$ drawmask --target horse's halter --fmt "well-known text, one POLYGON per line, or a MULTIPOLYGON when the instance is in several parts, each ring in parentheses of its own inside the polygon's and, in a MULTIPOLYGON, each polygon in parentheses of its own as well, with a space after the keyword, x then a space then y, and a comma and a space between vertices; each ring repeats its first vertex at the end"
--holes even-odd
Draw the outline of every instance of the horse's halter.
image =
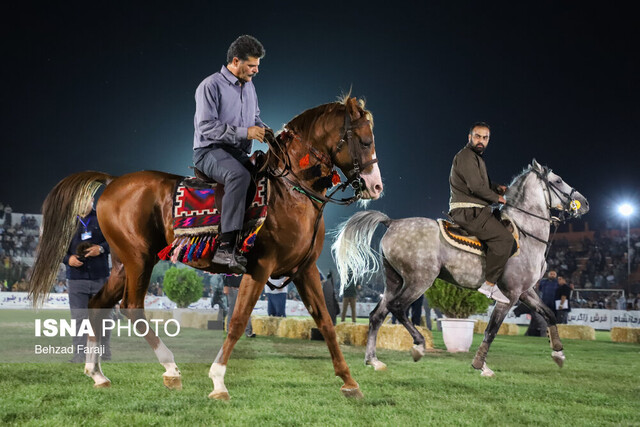
MULTIPOLYGON (((581 204, 577 199, 573 199, 573 194, 577 192, 573 186, 569 194, 558 188, 549 181, 548 176, 551 170, 544 166, 542 172, 532 168, 531 170, 544 184, 543 190, 547 196, 545 202, 550 216, 552 210, 557 209, 561 211, 560 216, 548 218, 540 215, 538 215, 507 202, 506 206, 508 206, 528 215, 545 221, 553 224, 554 228, 553 235, 555 236, 559 223, 564 223, 570 218, 577 217, 581 204), (551 191, 561 200, 562 204, 559 209, 551 204, 551 191), (569 218, 568 218, 564 215, 569 211, 569 218)), ((525 236, 528 236, 546 245, 546 250, 543 259, 547 258, 553 240, 553 236, 548 240, 542 239, 524 230, 516 224, 517 229, 525 236)))
POLYGON ((365 186, 364 180, 361 176, 361 172, 379 161, 375 158, 365 162, 362 160, 364 152, 362 148, 363 144, 357 144, 354 142, 353 133, 354 126, 352 125, 348 107, 345 104, 345 116, 344 120, 343 133, 334 152, 332 154, 332 163, 334 158, 342 149, 346 143, 353 163, 353 168, 346 174, 347 180, 343 187, 351 185, 358 197, 361 197, 362 191, 365 186))
POLYGON ((574 193, 577 193, 576 189, 572 187, 569 193, 565 192, 557 187, 549 181, 548 176, 551 171, 545 166, 542 173, 534 169, 533 171, 543 182, 545 186, 547 197, 546 201, 548 210, 556 209, 561 211, 561 216, 558 221, 565 222, 567 219, 564 214, 569 213, 569 219, 578 216, 579 209, 581 208, 581 202, 573 198, 574 193), (555 194, 562 203, 559 208, 557 206, 552 206, 551 201, 551 191, 555 194))

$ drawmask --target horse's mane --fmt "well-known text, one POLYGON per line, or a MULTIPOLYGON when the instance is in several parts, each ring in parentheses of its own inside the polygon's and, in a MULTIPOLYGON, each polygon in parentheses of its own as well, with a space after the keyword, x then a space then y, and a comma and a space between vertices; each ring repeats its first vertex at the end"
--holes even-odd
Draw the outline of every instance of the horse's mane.
POLYGON ((524 195, 524 185, 527 177, 532 170, 531 166, 529 166, 522 170, 519 174, 514 177, 508 187, 509 191, 509 204, 517 205, 523 201, 524 195))
MULTIPOLYGON (((296 116, 284 126, 285 128, 297 133, 302 134, 312 129, 314 122, 319 118, 335 111, 343 112, 346 107, 347 103, 350 98, 351 92, 339 96, 337 101, 331 103, 323 104, 305 111, 296 116)), ((372 128, 373 126, 373 114, 365 108, 366 101, 361 98, 355 101, 361 115, 370 121, 372 128)))

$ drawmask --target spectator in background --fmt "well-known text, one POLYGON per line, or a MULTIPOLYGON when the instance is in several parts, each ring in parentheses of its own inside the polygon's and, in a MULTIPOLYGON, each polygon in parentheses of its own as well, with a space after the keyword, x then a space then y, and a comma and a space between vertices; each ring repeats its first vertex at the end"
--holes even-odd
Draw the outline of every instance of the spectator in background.
POLYGON ((228 304, 227 297, 224 292, 224 283, 222 275, 216 274, 211 277, 210 281, 212 288, 212 298, 211 303, 212 309, 216 304, 218 307, 218 313, 217 320, 222 321, 223 326, 227 317, 228 311, 228 304))
MULTIPOLYGON (((109 247, 100 229, 92 201, 86 207, 82 217, 77 217, 77 230, 62 262, 67 266, 67 275, 71 318, 76 320, 78 329, 82 320, 89 318, 88 307, 89 300, 98 293, 107 281, 109 274, 108 261, 109 247)), ((84 350, 87 344, 87 335, 73 337, 74 356, 69 362, 76 363, 81 363, 85 361, 84 350)), ((109 341, 110 341, 110 331, 108 331, 100 344, 104 344, 105 353, 101 355, 102 360, 110 360, 111 356, 109 341)))
POLYGON ((555 299, 555 305, 557 321, 558 324, 567 324, 568 320, 568 314, 571 310, 570 303, 571 287, 567 283, 563 276, 558 276, 557 281, 558 286, 556 290, 555 299))
POLYGON ((268 305, 268 315, 276 317, 286 317, 287 286, 283 286, 284 282, 288 278, 284 277, 279 279, 273 279, 269 278, 264 290, 267 297, 268 305), (269 285, 270 284, 275 289, 272 289, 269 285))
POLYGON ((340 311, 340 307, 336 297, 335 290, 335 285, 333 277, 332 271, 330 271, 327 276, 326 280, 322 281, 322 287, 325 301, 329 314, 334 325, 335 326, 337 322, 337 315, 340 311))
POLYGON ((67 287, 64 281, 58 280, 54 286, 54 292, 57 293, 62 293, 66 292, 67 288, 67 287))
MULTIPOLYGON (((230 319, 232 318, 233 314, 240 284, 243 276, 241 275, 237 276, 231 275, 223 275, 224 293, 227 297, 229 308, 227 322, 227 334, 229 331, 230 319)), ((250 338, 254 338, 256 336, 252 329, 251 317, 250 316, 247 325, 245 329, 245 335, 250 338)))
POLYGON ((349 281, 343 291, 343 301, 341 317, 341 321, 344 322, 345 320, 347 309, 349 306, 351 308, 351 312, 352 322, 356 324, 356 303, 357 293, 361 286, 352 281, 349 281))
MULTIPOLYGON (((406 315, 411 321, 414 326, 420 326, 421 322, 421 318, 422 310, 425 300, 424 294, 423 294, 411 304, 407 310, 406 315)), ((397 318, 392 313, 392 324, 397 324, 397 318)), ((429 323, 430 325, 430 318, 429 323)))
POLYGON ((542 300, 545 305, 555 312, 555 298, 557 287, 558 289, 557 272, 554 270, 549 270, 546 279, 541 279, 539 283, 539 293, 542 300))

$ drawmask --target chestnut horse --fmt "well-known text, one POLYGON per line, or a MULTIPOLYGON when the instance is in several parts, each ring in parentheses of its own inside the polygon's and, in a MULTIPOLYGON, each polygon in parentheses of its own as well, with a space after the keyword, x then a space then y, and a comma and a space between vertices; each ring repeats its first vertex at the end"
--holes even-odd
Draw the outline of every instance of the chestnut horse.
MULTIPOLYGON (((334 328, 326 307, 316 262, 323 248, 325 229, 322 214, 324 206, 330 201, 347 204, 357 199, 377 199, 381 195, 383 187, 376 157, 371 113, 364 109, 364 102, 347 96, 341 101, 315 107, 297 116, 286 125, 288 138, 272 139, 264 168, 270 179, 269 213, 252 250, 248 253, 247 273, 243 276, 227 336, 209 371, 214 386, 209 398, 228 400, 229 395, 224 383, 226 367, 232 351, 243 331, 269 277, 291 276, 303 301, 324 337, 330 352, 335 372, 345 383, 340 389, 346 397, 362 397, 358 383, 353 379, 338 344, 334 328), (344 190, 348 182, 357 190, 354 198, 337 200, 331 197, 340 187, 344 190), (347 178, 347 182, 326 195, 335 173, 334 166, 340 169, 347 178), (318 187, 318 181, 326 182, 330 184, 318 187), (308 173, 311 166, 316 173, 308 173)), ((175 186, 183 177, 156 171, 142 171, 116 177, 103 173, 87 171, 65 177, 48 195, 43 205, 43 229, 31 282, 31 294, 35 304, 43 301, 49 291, 59 265, 76 229, 76 218, 85 208, 100 185, 107 184, 97 204, 98 221, 112 252, 112 270, 107 284, 89 303, 89 309, 110 309, 119 301, 122 311, 133 321, 144 318, 144 300, 158 252, 174 240, 172 202, 175 186)), ((181 377, 172 353, 150 327, 145 337, 165 369, 163 376, 165 386, 181 389, 181 377)), ((110 381, 101 371, 99 354, 89 353, 84 372, 94 380, 94 387, 109 387, 110 381)), ((213 273, 226 273, 225 268, 200 259, 187 265, 213 273)), ((107 310, 91 310, 91 325, 101 325, 99 315, 107 310)), ((100 333, 96 338, 89 337, 89 346, 100 345, 100 333)))

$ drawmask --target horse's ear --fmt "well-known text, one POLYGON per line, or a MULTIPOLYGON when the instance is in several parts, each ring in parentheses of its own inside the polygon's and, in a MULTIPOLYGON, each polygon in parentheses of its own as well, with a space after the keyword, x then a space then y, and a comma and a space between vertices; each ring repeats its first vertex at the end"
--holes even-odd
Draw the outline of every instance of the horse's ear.
POLYGON ((358 105, 357 99, 355 97, 351 97, 347 99, 346 103, 346 107, 351 118, 353 122, 361 117, 360 109, 358 105))
POLYGON ((543 171, 543 167, 537 162, 535 158, 534 158, 531 165, 531 168, 536 170, 540 172, 542 172, 543 171))

